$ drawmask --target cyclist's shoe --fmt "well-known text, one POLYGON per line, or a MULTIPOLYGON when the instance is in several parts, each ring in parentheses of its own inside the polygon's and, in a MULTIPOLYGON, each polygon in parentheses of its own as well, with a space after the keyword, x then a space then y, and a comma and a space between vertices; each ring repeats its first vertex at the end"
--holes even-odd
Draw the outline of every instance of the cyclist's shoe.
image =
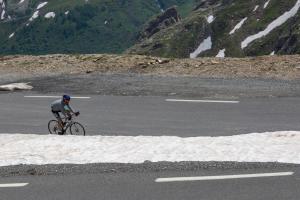
POLYGON ((58 134, 59 135, 64 135, 65 133, 64 129, 63 131, 59 131, 58 134))
POLYGON ((79 111, 75 113, 76 116, 80 115, 80 112, 79 111))

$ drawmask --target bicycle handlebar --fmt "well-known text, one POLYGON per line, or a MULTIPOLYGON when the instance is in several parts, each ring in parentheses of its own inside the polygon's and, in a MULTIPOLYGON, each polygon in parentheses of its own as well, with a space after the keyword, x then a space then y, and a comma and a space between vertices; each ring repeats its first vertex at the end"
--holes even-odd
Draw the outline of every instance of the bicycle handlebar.
MULTIPOLYGON (((76 117, 81 114, 80 113, 79 111, 74 113, 73 113, 70 115, 71 117, 76 116, 76 117)), ((69 118, 69 116, 67 117, 60 118, 63 120, 65 120, 69 118)))

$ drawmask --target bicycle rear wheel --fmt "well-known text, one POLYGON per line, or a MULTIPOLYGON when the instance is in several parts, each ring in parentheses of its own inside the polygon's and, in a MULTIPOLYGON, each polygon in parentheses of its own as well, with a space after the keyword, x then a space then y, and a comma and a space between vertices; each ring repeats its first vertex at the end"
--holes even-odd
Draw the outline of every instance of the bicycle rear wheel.
POLYGON ((71 135, 80 135, 85 136, 85 130, 83 126, 84 125, 79 124, 81 123, 75 122, 73 123, 72 123, 70 127, 70 131, 71 135))
POLYGON ((59 124, 57 120, 50 120, 48 123, 48 129, 51 135, 52 134, 58 134, 60 130, 59 129, 59 124))

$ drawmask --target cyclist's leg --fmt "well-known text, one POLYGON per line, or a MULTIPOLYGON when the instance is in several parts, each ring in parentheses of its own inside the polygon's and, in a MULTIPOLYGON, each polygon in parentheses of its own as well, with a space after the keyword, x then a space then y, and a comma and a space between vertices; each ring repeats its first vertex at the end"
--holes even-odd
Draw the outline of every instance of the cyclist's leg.
POLYGON ((62 133, 63 131, 63 126, 64 128, 63 122, 59 113, 59 112, 52 111, 53 114, 57 120, 59 125, 60 132, 62 133))

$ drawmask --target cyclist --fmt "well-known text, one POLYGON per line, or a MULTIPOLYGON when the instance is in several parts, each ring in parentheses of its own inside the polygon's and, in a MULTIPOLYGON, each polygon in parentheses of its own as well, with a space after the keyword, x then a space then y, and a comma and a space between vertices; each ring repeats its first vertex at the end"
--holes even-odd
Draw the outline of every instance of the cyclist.
POLYGON ((71 99, 72 98, 68 95, 64 95, 63 94, 62 99, 59 99, 53 102, 52 102, 51 106, 51 110, 53 114, 58 121, 59 122, 59 126, 60 132, 57 134, 63 135, 64 133, 64 129, 63 131, 64 124, 60 115, 61 112, 67 119, 71 120, 72 116, 71 114, 73 113, 74 114, 77 116, 79 115, 79 112, 77 112, 75 113, 69 104, 71 99))

